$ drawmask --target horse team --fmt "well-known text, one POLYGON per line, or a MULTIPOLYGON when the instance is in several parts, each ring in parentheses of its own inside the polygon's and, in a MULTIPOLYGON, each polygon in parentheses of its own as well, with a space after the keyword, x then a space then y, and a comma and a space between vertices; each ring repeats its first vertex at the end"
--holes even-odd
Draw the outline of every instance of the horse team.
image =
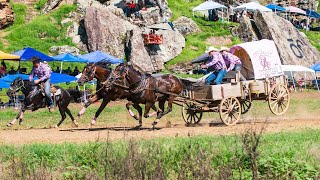
MULTIPOLYGON (((179 79, 171 74, 159 75, 154 76, 152 75, 139 72, 126 62, 117 66, 114 70, 101 67, 96 64, 89 64, 83 69, 82 74, 78 81, 79 86, 96 78, 97 80, 97 89, 95 94, 87 101, 82 109, 78 114, 78 119, 84 114, 86 109, 93 103, 102 99, 102 102, 94 117, 90 123, 91 128, 95 123, 100 114, 109 102, 121 99, 127 99, 128 101, 126 107, 130 115, 140 123, 135 127, 138 128, 142 127, 142 114, 146 118, 156 115, 156 119, 152 124, 151 129, 154 129, 156 125, 162 117, 172 111, 172 105, 176 96, 178 96, 183 91, 183 85, 179 79), (134 114, 130 107, 132 106, 137 110, 138 114, 134 114), (144 114, 140 105, 145 104, 144 114), (168 102, 167 109, 165 109, 165 103, 168 102), (154 112, 150 113, 151 108, 154 112), (158 109, 156 104, 158 101, 158 109)), ((44 108, 46 103, 40 85, 35 85, 27 81, 23 81, 18 77, 11 85, 7 93, 10 96, 21 90, 25 96, 24 102, 17 116, 14 120, 7 124, 7 126, 13 126, 18 119, 20 125, 23 121, 23 115, 26 110, 30 110, 34 111, 40 108, 44 108)), ((56 126, 60 126, 68 114, 75 125, 78 126, 77 122, 73 117, 68 107, 71 98, 68 92, 57 86, 54 86, 60 91, 59 95, 54 98, 61 114, 61 120, 56 126)))

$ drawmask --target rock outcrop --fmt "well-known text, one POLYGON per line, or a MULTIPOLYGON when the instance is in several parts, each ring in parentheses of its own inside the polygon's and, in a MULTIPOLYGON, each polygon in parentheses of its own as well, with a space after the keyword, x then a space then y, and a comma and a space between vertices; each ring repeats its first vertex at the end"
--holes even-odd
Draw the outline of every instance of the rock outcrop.
MULTIPOLYGON (((179 55, 182 51, 185 46, 185 39, 178 31, 174 31, 170 29, 164 30, 159 30, 155 33, 158 35, 162 35, 163 39, 163 44, 157 45, 145 45, 143 41, 143 35, 142 37, 143 32, 141 29, 137 28, 128 32, 127 37, 126 50, 128 58, 127 59, 133 64, 140 67, 143 71, 150 72, 154 72, 163 69, 163 64, 168 61, 179 55)), ((146 28, 144 32, 148 32, 151 30, 146 28)))
POLYGON ((127 30, 133 29, 135 27, 127 21, 124 20, 113 14, 112 12, 106 11, 102 8, 89 7, 86 9, 86 13, 84 21, 86 32, 88 39, 88 47, 89 51, 101 50, 119 58, 124 58, 124 43, 126 35, 127 30))
POLYGON ((0 29, 2 29, 12 24, 13 24, 15 18, 14 17, 14 12, 12 7, 9 2, 9 0, 0 0, 0 29))
POLYGON ((201 30, 195 22, 190 18, 182 16, 183 17, 180 17, 173 22, 174 26, 174 28, 180 32, 183 36, 185 36, 189 34, 201 32, 201 30))
POLYGON ((232 32, 238 35, 240 39, 246 42, 254 41, 259 40, 259 39, 252 25, 253 24, 252 20, 251 20, 247 17, 241 17, 240 21, 240 25, 234 30, 236 32, 232 32))
MULTIPOLYGON (((314 64, 319 61, 320 57, 319 53, 310 43, 307 37, 301 32, 293 26, 290 22, 283 18, 274 14, 275 13, 258 12, 253 17, 255 22, 251 31, 252 34, 255 34, 258 39, 269 39, 274 41, 277 47, 279 55, 283 64, 302 65, 308 67, 314 64)), ((242 40, 249 41, 248 39, 244 39, 242 40)))
POLYGON ((41 11, 42 14, 45 14, 49 12, 55 8, 59 6, 59 4, 64 0, 48 0, 46 4, 44 6, 41 11))
POLYGON ((49 52, 56 54, 63 54, 68 53, 72 54, 76 56, 80 55, 80 50, 78 48, 66 45, 62 46, 54 46, 50 47, 49 52))

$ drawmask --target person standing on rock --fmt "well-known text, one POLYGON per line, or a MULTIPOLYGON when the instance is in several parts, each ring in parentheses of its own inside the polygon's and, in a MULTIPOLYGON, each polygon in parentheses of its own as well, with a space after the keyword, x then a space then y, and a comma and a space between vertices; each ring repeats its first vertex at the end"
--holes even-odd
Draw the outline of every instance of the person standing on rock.
POLYGON ((207 72, 212 71, 214 71, 206 78, 205 83, 207 85, 211 85, 213 82, 218 85, 219 83, 220 85, 222 81, 226 74, 226 66, 223 58, 221 53, 219 53, 219 50, 211 46, 212 47, 209 47, 207 51, 204 52, 209 53, 209 58, 208 62, 204 65, 201 65, 201 68, 206 69, 207 72))

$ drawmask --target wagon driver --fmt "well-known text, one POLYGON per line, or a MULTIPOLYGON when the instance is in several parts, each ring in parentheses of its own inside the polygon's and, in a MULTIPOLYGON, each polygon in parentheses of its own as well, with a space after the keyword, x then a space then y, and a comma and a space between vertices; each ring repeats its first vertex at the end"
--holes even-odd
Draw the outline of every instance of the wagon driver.
POLYGON ((206 69, 207 69, 206 72, 213 71, 207 78, 205 82, 206 85, 209 85, 213 83, 213 82, 218 85, 219 83, 220 85, 222 81, 226 74, 226 65, 221 53, 220 54, 219 50, 211 46, 211 48, 210 46, 206 52, 205 50, 205 53, 209 53, 209 58, 208 62, 204 65, 201 65, 201 68, 206 69))
POLYGON ((50 66, 46 63, 41 63, 39 58, 37 57, 33 57, 29 60, 33 62, 33 68, 31 73, 29 77, 29 80, 32 81, 35 75, 36 76, 38 77, 38 80, 34 80, 34 84, 38 84, 42 82, 44 83, 45 94, 46 96, 46 100, 48 104, 48 109, 53 108, 54 104, 51 96, 50 89, 50 79, 52 71, 50 66))
POLYGON ((227 72, 232 71, 236 71, 240 73, 240 79, 241 81, 245 81, 246 80, 240 72, 242 68, 242 63, 240 58, 236 56, 229 52, 229 48, 225 47, 221 47, 220 51, 222 55, 225 62, 227 68, 227 72))

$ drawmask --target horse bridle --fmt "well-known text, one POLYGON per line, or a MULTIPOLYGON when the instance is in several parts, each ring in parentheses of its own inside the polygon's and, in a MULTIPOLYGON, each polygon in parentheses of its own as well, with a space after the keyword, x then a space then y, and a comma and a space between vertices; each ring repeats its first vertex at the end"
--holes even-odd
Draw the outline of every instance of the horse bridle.
POLYGON ((21 79, 22 85, 15 89, 14 90, 11 86, 8 88, 14 92, 18 92, 21 88, 25 88, 24 83, 23 79, 22 81, 21 79))
POLYGON ((88 74, 90 73, 90 75, 82 74, 84 75, 84 79, 86 83, 87 82, 90 81, 90 77, 94 77, 96 69, 95 65, 92 70, 91 68, 88 74))

